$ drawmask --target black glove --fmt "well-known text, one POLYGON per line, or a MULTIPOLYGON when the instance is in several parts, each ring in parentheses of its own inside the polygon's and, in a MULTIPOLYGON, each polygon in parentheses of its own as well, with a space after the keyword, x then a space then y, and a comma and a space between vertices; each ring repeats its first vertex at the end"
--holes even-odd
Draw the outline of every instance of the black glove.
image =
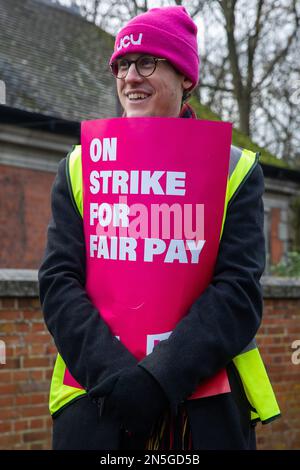
POLYGON ((159 383, 155 380, 153 376, 140 366, 136 366, 121 373, 112 391, 106 398, 104 408, 104 414, 110 413, 117 417, 127 431, 146 435, 150 433, 152 427, 163 412, 168 409, 169 403, 165 394, 159 383))

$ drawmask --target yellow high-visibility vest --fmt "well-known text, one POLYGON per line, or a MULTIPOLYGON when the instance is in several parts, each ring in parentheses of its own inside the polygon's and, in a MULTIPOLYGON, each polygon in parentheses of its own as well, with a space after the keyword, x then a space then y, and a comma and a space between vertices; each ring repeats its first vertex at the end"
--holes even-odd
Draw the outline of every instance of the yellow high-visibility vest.
MULTIPOLYGON (((245 349, 237 356, 233 358, 233 362, 240 376, 251 411, 251 421, 260 421, 265 424, 280 416, 280 410, 263 362, 254 338, 245 349)), ((251 173, 255 167, 259 159, 259 155, 247 150, 242 150, 236 147, 231 146, 229 169, 220 239, 222 236, 228 205, 244 181, 251 173)), ((71 402, 80 398, 87 393, 85 390, 63 384, 66 366, 60 354, 58 354, 54 368, 51 385, 50 392, 49 406, 51 415, 53 415, 71 402)), ((71 198, 75 209, 82 218, 83 216, 82 167, 81 162, 81 145, 75 145, 67 156, 66 165, 67 179, 71 198)))

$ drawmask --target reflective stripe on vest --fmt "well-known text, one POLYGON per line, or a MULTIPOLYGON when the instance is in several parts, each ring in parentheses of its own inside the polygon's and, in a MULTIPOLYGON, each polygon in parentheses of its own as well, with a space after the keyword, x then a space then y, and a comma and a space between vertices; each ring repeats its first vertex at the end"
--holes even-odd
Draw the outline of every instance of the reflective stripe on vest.
POLYGON ((255 340, 255 338, 239 355, 232 359, 238 371, 248 400, 252 408, 251 413, 251 420, 254 421, 260 420, 264 424, 265 424, 280 416, 280 410, 278 406, 277 401, 270 382, 262 359, 255 340))
MULTIPOLYGON (((251 421, 257 421, 259 420, 265 423, 272 420, 280 415, 280 411, 269 379, 258 349, 254 339, 240 354, 233 359, 233 362, 238 371, 248 400, 251 408, 251 421)), ((259 155, 247 150, 242 150, 232 145, 231 150, 228 179, 224 204, 224 209, 221 233, 220 238, 222 237, 227 210, 236 195, 246 179, 250 176, 258 161, 259 155)), ((76 399, 80 396, 86 394, 85 390, 72 387, 63 384, 66 367, 62 357, 58 354, 54 369, 53 374, 50 392, 50 399, 49 408, 52 415, 68 403, 76 399)), ((67 157, 66 169, 70 195, 76 210, 79 216, 83 217, 82 178, 81 153, 81 145, 75 145, 67 157)))
POLYGON ((74 400, 80 396, 86 394, 86 391, 84 390, 69 386, 64 385, 63 381, 64 379, 64 375, 66 370, 66 366, 60 354, 57 354, 57 356, 53 372, 51 384, 50 388, 49 403, 49 408, 51 415, 52 415, 70 402, 74 400))

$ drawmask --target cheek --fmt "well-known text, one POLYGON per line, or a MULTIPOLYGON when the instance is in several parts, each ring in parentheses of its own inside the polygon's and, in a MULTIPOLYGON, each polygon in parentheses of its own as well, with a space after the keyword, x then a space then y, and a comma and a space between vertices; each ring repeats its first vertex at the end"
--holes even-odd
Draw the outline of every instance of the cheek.
POLYGON ((164 82, 160 88, 159 99, 160 105, 168 108, 173 108, 174 107, 176 108, 181 99, 180 96, 180 87, 178 87, 177 83, 175 83, 170 80, 169 82, 164 82))
POLYGON ((160 102, 161 104, 166 102, 170 102, 170 100, 174 99, 176 92, 175 94, 175 90, 172 84, 167 81, 165 81, 160 83, 158 88, 156 89, 160 92, 157 93, 157 98, 160 102))
POLYGON ((164 77, 164 79, 161 83, 161 88, 162 94, 169 97, 169 99, 177 99, 178 96, 180 96, 181 85, 180 84, 176 79, 172 73, 171 72, 168 76, 164 77))
POLYGON ((116 85, 117 91, 117 92, 120 102, 122 103, 123 100, 124 102, 124 96, 122 94, 122 88, 123 90, 122 84, 121 82, 117 82, 117 87, 116 85))

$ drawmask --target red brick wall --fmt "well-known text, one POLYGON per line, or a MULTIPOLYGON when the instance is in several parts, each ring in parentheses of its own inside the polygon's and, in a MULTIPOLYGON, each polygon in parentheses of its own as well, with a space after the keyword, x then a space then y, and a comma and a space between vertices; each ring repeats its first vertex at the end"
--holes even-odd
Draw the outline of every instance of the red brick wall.
MULTIPOLYGON (((38 299, 21 299, 1 298, 0 303, 0 339, 6 342, 7 363, 0 366, 0 449, 51 449, 51 419, 48 412, 48 399, 49 383, 55 356, 55 348, 44 325, 38 299)), ((300 338, 300 299, 266 299, 265 304, 265 315, 258 339, 259 345, 280 404, 283 417, 271 424, 265 426, 257 425, 258 449, 300 449, 300 365, 293 365, 291 361, 291 345, 293 341, 300 338)))
POLYGON ((48 402, 49 382, 51 375, 55 349, 52 345, 49 335, 44 326, 38 299, 19 299, 1 298, 0 311, 0 339, 4 340, 6 345, 6 364, 0 366, 0 449, 44 449, 51 448, 50 436, 51 422, 48 409, 48 402))
POLYGON ((55 176, 54 173, 8 166, 4 165, 0 165, 0 199, 1 203, 0 222, 0 238, 1 242, 0 259, 0 264, 1 268, 35 269, 39 267, 45 246, 46 234, 46 230, 50 216, 50 193, 52 184, 55 176))
POLYGON ((300 449, 300 364, 297 365, 293 364, 291 358, 294 351, 291 346, 294 341, 300 339, 300 299, 266 299, 264 303, 264 320, 257 337, 257 342, 273 384, 282 414, 282 418, 264 426, 257 426, 258 446, 262 449, 300 449))

